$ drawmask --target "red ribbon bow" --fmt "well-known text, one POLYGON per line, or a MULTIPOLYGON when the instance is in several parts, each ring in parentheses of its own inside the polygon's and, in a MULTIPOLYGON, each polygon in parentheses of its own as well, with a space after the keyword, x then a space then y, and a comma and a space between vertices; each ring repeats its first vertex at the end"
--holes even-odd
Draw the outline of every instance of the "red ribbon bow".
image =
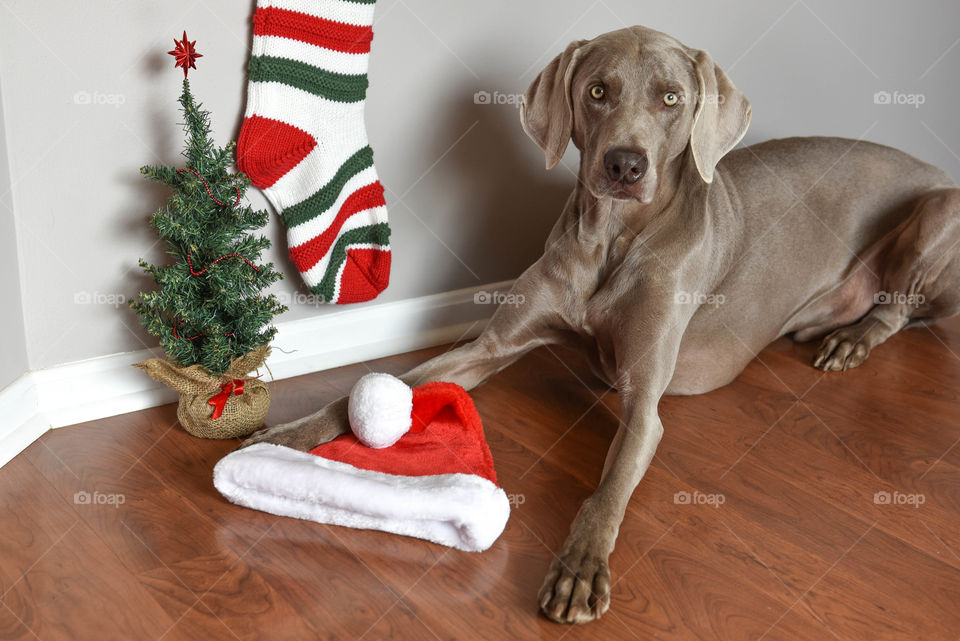
POLYGON ((230 396, 234 394, 238 396, 243 394, 244 390, 244 383, 246 379, 235 379, 224 384, 223 383, 221 392, 213 396, 208 400, 208 404, 215 407, 211 419, 217 419, 221 416, 226 403, 230 396))

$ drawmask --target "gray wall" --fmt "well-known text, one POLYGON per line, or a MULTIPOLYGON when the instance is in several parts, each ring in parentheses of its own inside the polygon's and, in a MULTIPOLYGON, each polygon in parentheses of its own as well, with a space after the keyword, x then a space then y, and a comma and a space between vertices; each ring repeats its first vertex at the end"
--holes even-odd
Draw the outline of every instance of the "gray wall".
MULTIPOLYGON (((577 160, 571 147, 562 167, 545 173, 541 154, 522 134, 514 106, 474 104, 477 92, 521 93, 539 70, 569 41, 639 22, 663 30, 691 45, 708 49, 753 102, 755 116, 746 143, 786 135, 825 134, 867 138, 897 146, 960 176, 960 129, 954 123, 960 88, 960 6, 946 0, 863 0, 637 1, 505 0, 467 1, 379 0, 371 66, 367 122, 394 229, 394 268, 391 287, 378 301, 391 301, 514 277, 535 258, 572 182, 577 160), (923 106, 874 104, 875 92, 923 93, 923 106)), ((218 140, 236 137, 243 108, 252 2, 176 0, 158 2, 5 0, 0 5, 0 65, 21 263, 30 368, 153 346, 129 310, 114 305, 146 284, 135 266, 138 257, 163 258, 145 218, 167 195, 139 177, 136 169, 144 163, 178 163, 181 141, 176 106, 180 78, 166 52, 185 27, 203 55, 191 77, 195 93, 213 113, 218 140)), ((289 297, 300 284, 285 255, 283 233, 274 220, 267 232, 275 241, 273 257, 291 276, 276 289, 289 297)), ((294 303, 284 320, 326 313, 333 310, 294 303)), ((5 210, 0 234, 9 231, 11 214, 5 210)), ((15 312, 0 329, 15 326, 15 312)))
POLYGON ((0 82, 0 389, 14 380, 28 368, 22 303, 15 223, 12 206, 10 172, 6 148, 3 106, 3 88, 0 82))

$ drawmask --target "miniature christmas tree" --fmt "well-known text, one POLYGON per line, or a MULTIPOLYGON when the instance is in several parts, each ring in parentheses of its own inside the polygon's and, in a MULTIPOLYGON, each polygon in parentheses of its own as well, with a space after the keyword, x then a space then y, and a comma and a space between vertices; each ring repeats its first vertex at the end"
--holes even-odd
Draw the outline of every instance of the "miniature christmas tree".
MULTIPOLYGON (((186 166, 182 168, 145 166, 140 173, 175 190, 169 201, 152 215, 151 221, 172 260, 168 265, 158 266, 140 260, 140 266, 153 277, 158 289, 140 293, 131 303, 148 333, 159 338, 161 347, 173 364, 156 358, 139 365, 151 375, 184 393, 198 391, 199 395, 211 390, 220 393, 207 409, 200 398, 200 408, 208 414, 200 419, 219 420, 228 398, 244 394, 243 375, 262 364, 276 329, 268 324, 273 316, 286 310, 273 295, 262 295, 263 290, 282 277, 271 264, 256 264, 262 251, 270 247, 269 239, 248 233, 265 225, 269 214, 240 203, 250 181, 243 173, 227 173, 234 160, 235 143, 219 148, 212 143, 209 114, 193 98, 186 72, 198 55, 185 35, 172 53, 184 70, 183 91, 179 99, 184 119, 186 166), (207 383, 197 388, 198 377, 207 377, 207 383)), ((251 386, 247 384, 248 401, 252 399, 251 386)), ((181 415, 181 423, 191 431, 181 415)))

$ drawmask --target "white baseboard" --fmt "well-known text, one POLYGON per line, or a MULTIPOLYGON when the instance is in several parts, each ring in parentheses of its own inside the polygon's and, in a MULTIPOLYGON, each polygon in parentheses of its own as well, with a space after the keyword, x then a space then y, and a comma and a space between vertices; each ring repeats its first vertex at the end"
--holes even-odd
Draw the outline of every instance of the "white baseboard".
MULTIPOLYGON (((509 291, 512 280, 396 302, 342 309, 312 318, 276 323, 278 332, 272 343, 274 348, 267 364, 275 380, 282 379, 423 348, 476 337, 494 312, 496 305, 475 303, 475 295, 483 291, 509 291)), ((4 465, 47 430, 140 410, 176 401, 177 393, 131 367, 132 363, 160 355, 159 349, 109 355, 26 373, 0 392, 0 466, 4 465)))
POLYGON ((0 392, 0 417, 4 418, 0 426, 0 466, 5 464, 47 430, 49 426, 39 414, 39 401, 36 388, 30 373, 25 373, 0 392))

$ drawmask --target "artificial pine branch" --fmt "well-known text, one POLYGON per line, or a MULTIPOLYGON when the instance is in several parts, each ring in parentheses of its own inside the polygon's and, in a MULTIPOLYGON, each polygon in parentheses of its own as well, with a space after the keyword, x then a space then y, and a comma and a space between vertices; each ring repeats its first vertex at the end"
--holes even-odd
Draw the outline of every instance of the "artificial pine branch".
POLYGON ((200 175, 174 167, 146 166, 140 169, 144 176, 174 188, 174 192, 169 201, 151 216, 150 221, 160 238, 165 241, 170 264, 159 266, 140 260, 140 265, 154 280, 157 290, 139 293, 131 303, 147 332, 158 338, 165 353, 181 366, 199 364, 214 374, 224 373, 232 360, 270 342, 277 330, 269 324, 272 317, 286 310, 273 295, 263 295, 263 290, 282 277, 272 263, 258 264, 261 252, 271 246, 267 238, 246 233, 265 225, 268 213, 240 204, 233 206, 238 194, 241 198, 251 183, 244 174, 227 172, 234 162, 235 143, 215 148, 210 136, 210 115, 194 99, 186 78, 179 101, 184 119, 186 167, 200 175))

